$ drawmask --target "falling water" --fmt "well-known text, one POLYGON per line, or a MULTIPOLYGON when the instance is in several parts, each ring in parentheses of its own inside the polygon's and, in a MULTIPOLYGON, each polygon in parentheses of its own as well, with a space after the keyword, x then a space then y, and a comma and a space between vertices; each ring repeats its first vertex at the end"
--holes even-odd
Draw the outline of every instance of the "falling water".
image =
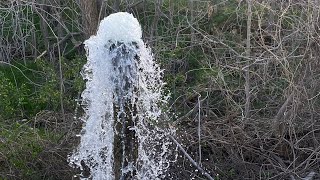
POLYGON ((80 135, 81 139, 80 145, 69 158, 70 164, 78 167, 83 171, 81 175, 82 179, 90 178, 111 180, 116 179, 159 179, 163 178, 169 163, 168 157, 169 155, 168 148, 170 145, 167 135, 170 130, 164 130, 165 114, 162 110, 166 106, 167 99, 163 92, 162 72, 159 67, 154 61, 150 49, 148 49, 142 40, 142 33, 140 23, 130 14, 121 12, 112 14, 101 21, 97 34, 84 42, 88 60, 83 69, 82 75, 86 82, 86 88, 82 94, 85 116, 83 117, 84 125, 80 135))

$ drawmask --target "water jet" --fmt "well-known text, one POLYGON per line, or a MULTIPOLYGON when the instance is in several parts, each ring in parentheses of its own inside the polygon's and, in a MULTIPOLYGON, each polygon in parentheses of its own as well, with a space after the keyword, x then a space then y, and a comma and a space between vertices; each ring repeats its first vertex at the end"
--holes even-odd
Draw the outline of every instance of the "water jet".
POLYGON ((84 108, 85 114, 82 119, 84 123, 83 128, 80 134, 80 143, 78 147, 69 158, 70 164, 80 168, 82 172, 81 178, 114 180, 112 179, 159 179, 163 178, 170 161, 168 159, 170 153, 168 149, 171 143, 167 135, 171 131, 163 129, 160 125, 165 124, 163 108, 167 102, 167 96, 164 96, 163 88, 164 84, 162 80, 162 71, 157 63, 156 65, 150 49, 145 44, 142 39, 142 34, 141 27, 137 19, 128 13, 122 12, 110 15, 102 20, 100 24, 96 35, 92 36, 84 42, 87 54, 87 62, 84 66, 82 73, 83 78, 86 80, 86 88, 82 94, 82 104, 84 108))

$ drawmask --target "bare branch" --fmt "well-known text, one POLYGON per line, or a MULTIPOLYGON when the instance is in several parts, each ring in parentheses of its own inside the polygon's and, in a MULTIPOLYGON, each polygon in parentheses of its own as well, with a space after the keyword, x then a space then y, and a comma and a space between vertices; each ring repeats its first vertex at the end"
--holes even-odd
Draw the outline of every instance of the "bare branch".
POLYGON ((180 144, 181 143, 178 143, 176 139, 173 136, 169 135, 169 137, 178 147, 181 151, 188 159, 200 172, 210 180, 214 180, 214 178, 201 167, 196 161, 191 158, 191 157, 180 144))

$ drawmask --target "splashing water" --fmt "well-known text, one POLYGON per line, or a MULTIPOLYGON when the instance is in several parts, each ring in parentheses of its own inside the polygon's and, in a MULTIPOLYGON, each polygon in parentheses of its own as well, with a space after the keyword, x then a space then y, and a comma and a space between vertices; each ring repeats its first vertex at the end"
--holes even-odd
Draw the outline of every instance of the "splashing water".
POLYGON ((86 81, 86 88, 82 95, 85 114, 83 118, 84 126, 80 136, 81 140, 80 144, 76 151, 69 158, 70 165, 75 165, 82 170, 82 179, 90 178, 111 180, 116 179, 159 179, 163 178, 169 163, 169 153, 168 149, 170 145, 167 134, 170 130, 164 130, 164 121, 165 114, 162 110, 167 101, 167 97, 163 95, 163 89, 162 72, 159 67, 153 60, 153 56, 142 40, 142 32, 139 22, 131 14, 120 12, 111 15, 102 20, 96 36, 90 37, 85 43, 88 60, 83 69, 82 75, 86 81))

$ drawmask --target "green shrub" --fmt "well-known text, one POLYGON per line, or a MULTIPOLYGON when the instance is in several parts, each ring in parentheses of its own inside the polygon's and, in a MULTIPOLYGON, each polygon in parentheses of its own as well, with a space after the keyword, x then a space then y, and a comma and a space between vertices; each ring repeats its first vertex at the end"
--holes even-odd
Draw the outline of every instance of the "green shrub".
MULTIPOLYGON (((0 66, 0 116, 4 119, 15 118, 20 117, 24 118, 33 116, 41 110, 47 110, 60 111, 60 87, 59 70, 55 65, 45 60, 38 60, 35 62, 29 62, 25 65, 14 62, 8 66, 0 66)), ((66 110, 73 110, 74 100, 84 87, 84 82, 80 75, 80 71, 86 59, 79 57, 73 59, 68 61, 64 59, 62 66, 64 74, 63 78, 64 88, 63 95, 64 99, 63 102, 66 106, 66 110)))
POLYGON ((42 172, 46 169, 43 167, 42 156, 45 150, 51 145, 55 144, 61 135, 58 133, 54 133, 41 129, 35 128, 31 128, 28 121, 21 122, 7 123, 0 121, 0 163, 2 164, 0 167, 0 172, 4 172, 4 174, 0 173, 0 178, 6 178, 1 176, 5 174, 9 175, 13 173, 19 179, 40 179, 45 176, 42 172))
POLYGON ((38 134, 37 131, 24 124, 14 123, 10 125, 5 124, 0 122, 0 135, 2 143, 0 143, 0 151, 2 154, 4 161, 4 166, 0 166, 0 171, 5 173, 9 169, 18 173, 15 174, 18 175, 22 178, 29 179, 34 176, 37 170, 36 163, 38 154, 43 150, 43 143, 41 138, 38 134))
POLYGON ((28 90, 25 83, 21 84, 19 88, 16 83, 15 85, 10 79, 5 76, 4 72, 0 72, 0 116, 2 116, 2 118, 12 118, 13 115, 23 113, 21 112, 22 106, 23 106, 28 102, 27 98, 28 90))

